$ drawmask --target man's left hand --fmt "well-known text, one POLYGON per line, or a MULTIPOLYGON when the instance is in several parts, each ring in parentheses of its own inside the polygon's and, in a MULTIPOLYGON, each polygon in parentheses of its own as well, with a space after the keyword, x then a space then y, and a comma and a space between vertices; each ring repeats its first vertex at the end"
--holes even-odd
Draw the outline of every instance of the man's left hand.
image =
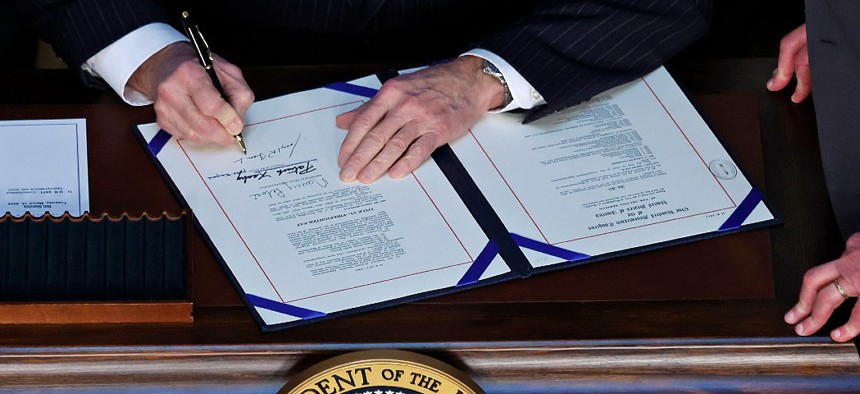
POLYGON ((339 153, 338 162, 341 168, 340 179, 345 182, 372 183, 388 171, 391 178, 398 179, 408 175, 427 159, 436 148, 461 136, 487 111, 504 103, 504 89, 498 80, 481 72, 484 59, 466 55, 452 61, 391 79, 385 83, 375 97, 355 110, 337 116, 337 126, 348 131, 339 153))
MULTIPOLYGON (((850 297, 856 297, 860 291, 860 232, 852 235, 847 241, 845 250, 840 258, 825 264, 812 268, 804 275, 799 302, 785 314, 785 322, 795 325, 795 330, 799 335, 806 336, 813 334, 823 327, 835 309, 850 297)), ((852 311, 849 320, 843 325, 833 330, 830 334, 832 339, 838 342, 844 342, 855 338, 860 332, 860 303, 856 303, 852 311)))

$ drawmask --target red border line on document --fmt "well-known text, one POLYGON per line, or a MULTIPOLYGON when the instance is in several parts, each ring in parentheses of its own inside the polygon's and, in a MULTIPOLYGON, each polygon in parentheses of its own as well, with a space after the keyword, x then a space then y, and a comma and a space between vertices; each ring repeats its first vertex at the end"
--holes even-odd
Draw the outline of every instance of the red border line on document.
MULTIPOLYGON (((716 182, 726 195, 733 206, 705 212, 665 220, 641 225, 577 238, 555 242, 550 242, 543 231, 517 194, 513 189, 494 161, 470 128, 469 133, 478 145, 489 161, 528 217, 532 222, 547 244, 551 245, 555 245, 621 232, 649 226, 697 216, 705 215, 730 209, 736 208, 737 204, 716 176, 712 172, 711 174, 716 182)), ((703 164, 707 168, 707 164, 703 158, 672 114, 656 94, 644 77, 639 79, 641 79, 657 101, 667 114, 703 164)))
MULTIPOLYGON (((435 268, 391 278, 319 294, 288 300, 284 300, 280 293, 261 263, 251 249, 229 215, 223 207, 221 203, 179 140, 176 140, 179 146, 216 203, 224 215, 262 273, 282 303, 288 303, 332 294, 369 286, 417 275, 464 265, 473 263, 474 259, 469 252, 458 235, 452 227, 424 186, 413 172, 411 174, 430 202, 448 227, 452 234, 463 249, 470 261, 435 268)), ((298 113, 248 124, 245 126, 252 126, 276 121, 311 113, 364 102, 364 99, 350 102, 306 111, 298 113)))

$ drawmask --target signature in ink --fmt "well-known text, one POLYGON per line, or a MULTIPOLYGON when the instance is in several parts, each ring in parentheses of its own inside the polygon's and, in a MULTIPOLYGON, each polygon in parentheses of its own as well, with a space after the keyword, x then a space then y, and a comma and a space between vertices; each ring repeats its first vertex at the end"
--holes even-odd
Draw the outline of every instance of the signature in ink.
POLYGON ((235 163, 242 164, 246 161, 263 161, 274 158, 280 155, 280 154, 289 150, 288 158, 291 158, 301 138, 301 133, 299 133, 295 141, 288 144, 281 144, 280 146, 250 155, 241 157, 233 162, 235 163))
POLYGON ((276 188, 255 193, 250 194, 248 197, 254 199, 252 200, 257 200, 265 197, 270 199, 276 197, 284 198, 287 195, 281 189, 276 187, 276 188))
POLYGON ((290 164, 282 168, 276 169, 277 175, 281 176, 285 174, 304 175, 315 171, 317 167, 314 167, 313 163, 317 159, 311 159, 306 161, 297 163, 290 164))
POLYGON ((274 199, 275 197, 284 198, 288 195, 285 190, 289 191, 316 186, 322 188, 326 188, 331 183, 321 176, 315 176, 309 179, 296 181, 284 182, 272 185, 264 186, 264 188, 273 188, 271 189, 250 194, 248 197, 254 200, 258 200, 262 198, 274 199))
POLYGON ((267 170, 263 170, 252 174, 246 174, 246 170, 242 169, 236 173, 236 181, 242 181, 245 185, 250 180, 260 180, 272 177, 269 175, 267 170))

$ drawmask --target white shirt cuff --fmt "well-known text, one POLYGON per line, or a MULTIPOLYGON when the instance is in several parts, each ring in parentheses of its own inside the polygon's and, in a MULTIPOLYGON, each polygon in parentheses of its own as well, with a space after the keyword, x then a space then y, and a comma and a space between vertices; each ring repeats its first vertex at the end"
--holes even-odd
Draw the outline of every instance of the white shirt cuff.
POLYGON ((184 35, 166 23, 151 23, 132 31, 110 45, 104 48, 89 59, 80 67, 92 75, 103 79, 126 103, 137 106, 152 104, 152 100, 141 93, 126 87, 128 81, 134 72, 150 57, 167 46, 176 42, 189 40, 184 35))
POLYGON ((529 109, 547 103, 542 96, 526 79, 507 62, 499 56, 487 50, 477 48, 466 52, 462 55, 470 55, 482 58, 488 61, 497 67, 504 77, 511 92, 512 98, 512 102, 508 106, 491 111, 495 113, 509 111, 515 109, 529 109))

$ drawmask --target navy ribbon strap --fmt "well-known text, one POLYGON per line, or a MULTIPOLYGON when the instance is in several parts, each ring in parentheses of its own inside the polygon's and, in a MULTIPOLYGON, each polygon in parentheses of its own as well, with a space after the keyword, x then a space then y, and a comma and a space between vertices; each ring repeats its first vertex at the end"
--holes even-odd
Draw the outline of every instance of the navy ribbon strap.
POLYGON ((296 317, 305 320, 324 316, 327 314, 320 312, 311 310, 279 302, 251 294, 246 294, 249 301, 253 306, 296 317))
POLYGON ((499 248, 493 240, 489 240, 487 244, 455 287, 458 287, 476 283, 487 269, 492 261, 499 254, 499 248))
POLYGON ((154 157, 158 155, 158 154, 166 144, 170 140, 172 136, 167 132, 162 129, 160 129, 147 145, 147 147, 154 157))
POLYGON ((748 194, 741 203, 717 231, 719 232, 731 230, 739 228, 763 199, 762 195, 756 188, 752 188, 748 194))
POLYGON ((374 97, 379 90, 345 82, 336 82, 331 84, 324 86, 326 88, 346 93, 365 97, 370 98, 374 97))

